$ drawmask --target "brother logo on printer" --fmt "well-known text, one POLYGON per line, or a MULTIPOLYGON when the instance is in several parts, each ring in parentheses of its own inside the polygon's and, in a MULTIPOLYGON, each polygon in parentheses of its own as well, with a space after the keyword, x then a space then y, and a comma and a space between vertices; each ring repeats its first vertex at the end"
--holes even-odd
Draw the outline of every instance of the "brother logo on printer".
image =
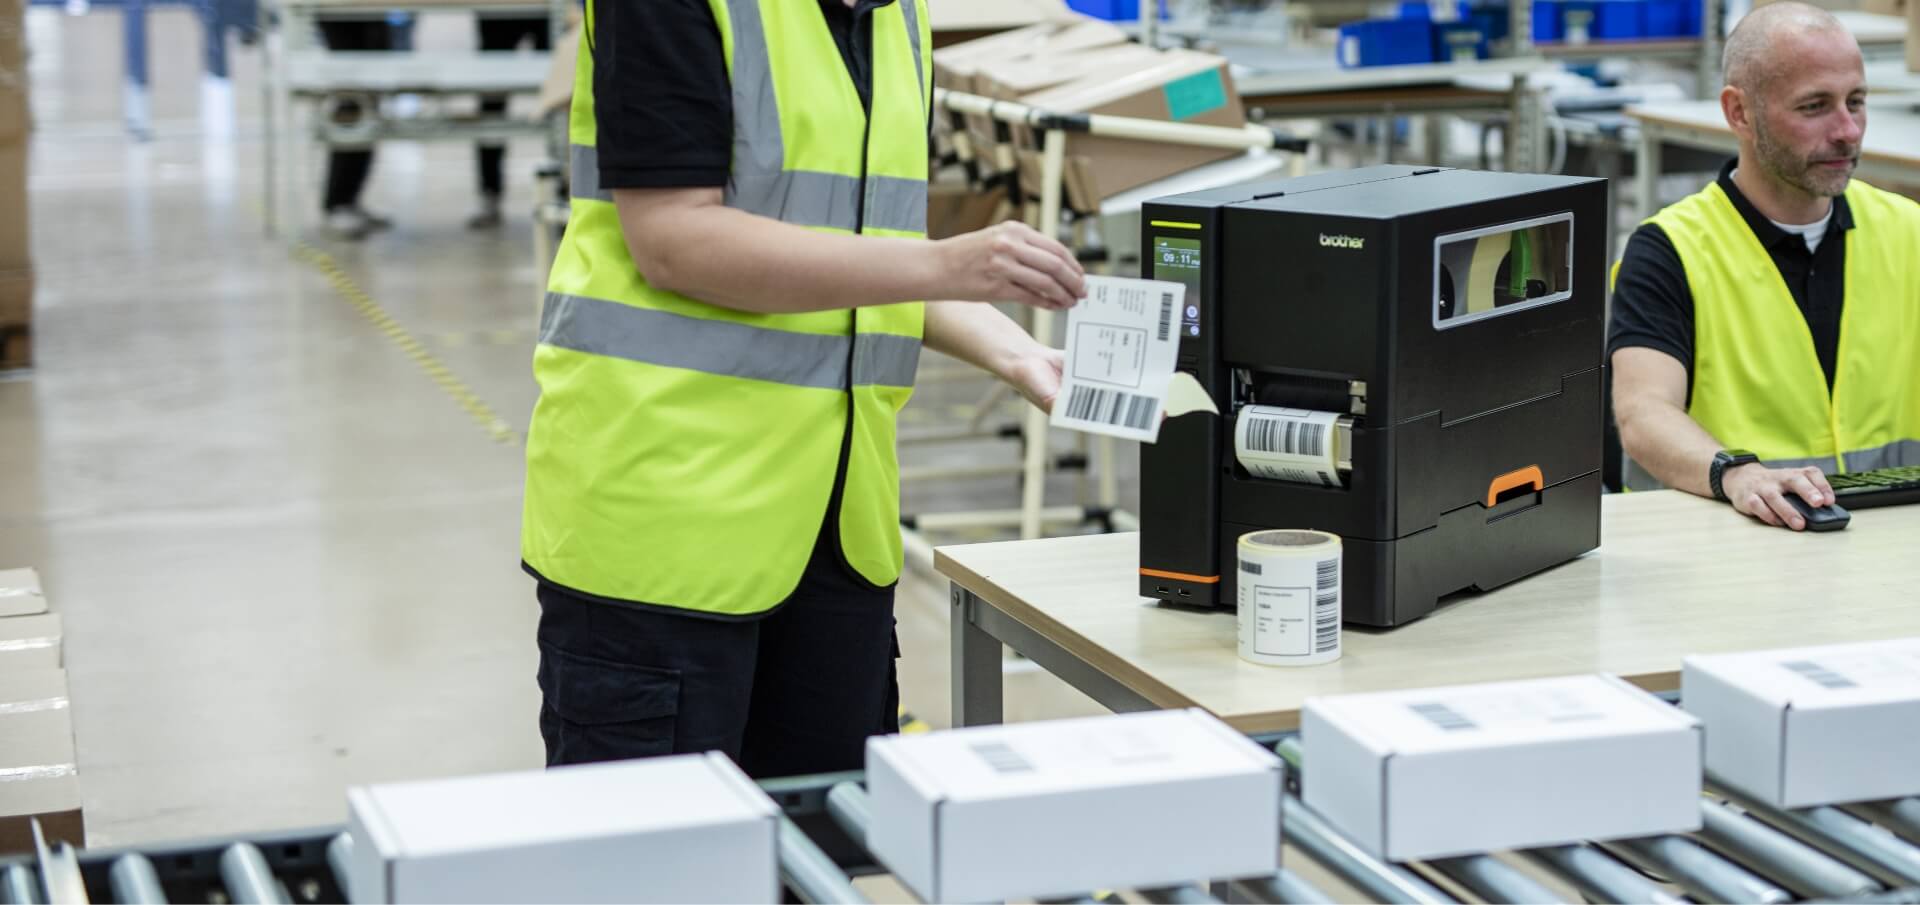
POLYGON ((1363 248, 1365 239, 1350 236, 1319 234, 1319 244, 1324 247, 1348 248, 1357 250, 1363 248))

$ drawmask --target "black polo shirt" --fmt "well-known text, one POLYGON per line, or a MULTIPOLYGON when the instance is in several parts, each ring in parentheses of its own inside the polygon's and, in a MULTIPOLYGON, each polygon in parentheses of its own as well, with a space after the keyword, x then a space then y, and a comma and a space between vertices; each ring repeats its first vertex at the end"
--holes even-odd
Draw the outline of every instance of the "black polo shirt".
MULTIPOLYGON (((719 32, 707 0, 612 0, 595 4, 595 23, 588 40, 594 66, 593 90, 597 124, 596 140, 601 186, 607 188, 720 187, 727 183, 733 140, 731 89, 719 32)), ((864 104, 871 104, 871 11, 895 0, 861 0, 851 9, 841 0, 819 0, 819 5, 836 40, 848 72, 864 104)))
MULTIPOLYGON (((1640 225, 1625 248, 1613 299, 1607 355, 1623 347, 1646 347, 1670 354, 1687 368, 1689 401, 1693 379, 1694 303, 1681 259, 1671 240, 1657 224, 1640 225)), ((1818 250, 1810 252, 1802 236, 1780 229, 1758 211, 1730 178, 1736 162, 1730 161, 1722 168, 1717 181, 1772 259, 1804 318, 1830 389, 1834 379, 1844 296, 1845 234, 1855 225, 1845 197, 1834 198, 1830 223, 1818 250)))

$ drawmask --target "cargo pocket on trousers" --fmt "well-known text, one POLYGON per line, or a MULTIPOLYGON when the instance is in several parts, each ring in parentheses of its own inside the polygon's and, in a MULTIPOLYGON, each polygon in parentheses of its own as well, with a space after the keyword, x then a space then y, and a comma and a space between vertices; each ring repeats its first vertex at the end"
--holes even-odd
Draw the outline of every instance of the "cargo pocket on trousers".
POLYGON ((678 670, 625 664, 571 654, 543 644, 538 677, 544 700, 543 717, 549 765, 574 764, 673 754, 681 678, 678 670))

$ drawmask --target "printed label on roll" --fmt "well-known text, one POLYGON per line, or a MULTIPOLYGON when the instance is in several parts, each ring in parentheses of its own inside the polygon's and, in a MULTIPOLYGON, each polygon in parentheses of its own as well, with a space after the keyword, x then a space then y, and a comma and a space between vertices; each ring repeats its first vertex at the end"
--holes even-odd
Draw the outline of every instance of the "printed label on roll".
POLYGON ((1240 657, 1256 664, 1307 666, 1329 663, 1340 658, 1341 589, 1341 545, 1338 536, 1319 531, 1273 530, 1249 533, 1239 538, 1237 582, 1238 644, 1240 657))
POLYGON ((1335 447, 1335 427, 1340 415, 1331 412, 1263 406, 1247 406, 1239 411, 1235 431, 1235 450, 1237 461, 1255 477, 1335 487, 1341 485, 1335 447))

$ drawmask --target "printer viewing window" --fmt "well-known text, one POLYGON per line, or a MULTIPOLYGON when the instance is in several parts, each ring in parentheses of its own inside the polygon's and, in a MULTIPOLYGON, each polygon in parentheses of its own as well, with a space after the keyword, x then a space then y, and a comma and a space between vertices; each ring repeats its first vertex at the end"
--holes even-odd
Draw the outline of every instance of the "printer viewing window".
POLYGON ((1435 238, 1433 324, 1439 330, 1564 300, 1571 296, 1572 214, 1563 214, 1444 235, 1435 238))

